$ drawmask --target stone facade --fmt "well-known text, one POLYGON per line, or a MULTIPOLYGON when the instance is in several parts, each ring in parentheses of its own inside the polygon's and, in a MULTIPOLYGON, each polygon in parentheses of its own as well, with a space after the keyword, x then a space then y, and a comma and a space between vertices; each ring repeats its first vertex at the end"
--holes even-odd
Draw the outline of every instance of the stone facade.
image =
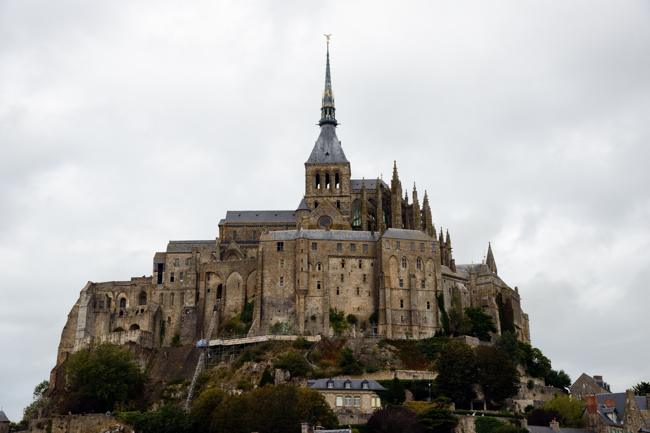
POLYGON ((58 364, 70 353, 94 342, 134 343, 147 347, 162 347, 174 344, 191 344, 204 337, 216 310, 218 321, 214 337, 219 335, 220 325, 240 315, 246 306, 254 312, 249 335, 264 335, 279 327, 300 335, 331 335, 330 312, 337 311, 357 317, 356 333, 394 338, 426 338, 442 328, 442 314, 461 316, 466 307, 481 308, 493 317, 499 333, 506 330, 515 332, 521 341, 529 341, 528 316, 523 312, 518 289, 509 287, 497 274, 496 262, 490 245, 485 263, 474 265, 456 265, 449 232, 436 231, 426 190, 421 204, 415 184, 409 202, 394 162, 390 186, 381 179, 353 179, 351 166, 336 135, 337 126, 329 67, 328 53, 325 89, 321 111, 320 134, 305 165, 305 191, 296 210, 229 211, 218 224, 219 237, 210 240, 170 241, 165 251, 154 254, 151 275, 120 281, 86 283, 70 313, 62 334, 58 356, 58 364))

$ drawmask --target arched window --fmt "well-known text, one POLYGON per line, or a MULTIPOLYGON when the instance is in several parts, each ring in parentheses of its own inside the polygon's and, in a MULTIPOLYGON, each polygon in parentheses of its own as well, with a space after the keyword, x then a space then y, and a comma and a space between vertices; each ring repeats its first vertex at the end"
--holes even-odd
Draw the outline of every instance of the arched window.
POLYGON ((318 208, 319 204, 318 201, 315 201, 314 204, 314 208, 318 208))
POLYGON ((331 174, 327 173, 325 175, 325 189, 330 189, 330 181, 331 183, 330 175, 331 174))
POLYGON ((421 270, 422 268, 422 259, 419 257, 418 257, 416 262, 416 266, 418 270, 421 270))
POLYGON ((222 297, 223 285, 221 284, 219 284, 217 288, 217 300, 220 300, 222 297))
POLYGON ((315 187, 316 189, 320 189, 321 187, 321 180, 320 175, 318 172, 315 176, 315 187))
POLYGON ((360 228, 361 226, 361 205, 359 200, 358 199, 353 201, 352 206, 352 227, 355 228, 360 228))
POLYGON ((406 257, 402 257, 401 263, 402 267, 402 268, 406 269, 408 264, 407 261, 406 257))
POLYGON ((338 172, 336 173, 335 174, 335 188, 338 189, 340 188, 340 176, 338 172))
POLYGON ((129 328, 130 331, 140 330, 140 326, 137 324, 132 324, 129 328))
POLYGON ((119 308, 122 309, 126 309, 127 305, 127 301, 126 298, 122 297, 121 297, 119 301, 119 308))
POLYGON ((317 270, 317 271, 321 271, 322 270, 322 266, 320 262, 318 262, 316 266, 317 270))
POLYGON ((115 332, 124 332, 124 329, 120 327, 116 328, 112 331, 115 332))
POLYGON ((138 304, 141 305, 146 305, 147 303, 147 296, 146 292, 142 291, 143 292, 140 292, 138 299, 138 304))

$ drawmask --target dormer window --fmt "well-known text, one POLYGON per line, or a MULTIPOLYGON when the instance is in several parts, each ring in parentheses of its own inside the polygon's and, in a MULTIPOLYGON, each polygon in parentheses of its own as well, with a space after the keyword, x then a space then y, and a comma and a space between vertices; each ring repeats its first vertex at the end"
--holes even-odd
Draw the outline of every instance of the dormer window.
POLYGON ((344 383, 344 389, 351 389, 351 383, 349 380, 344 383))
POLYGON ((327 388, 329 389, 333 389, 334 387, 334 382, 331 380, 329 380, 326 385, 327 388))
POLYGON ((364 389, 369 389, 369 384, 368 382, 364 380, 361 384, 361 388, 364 389))

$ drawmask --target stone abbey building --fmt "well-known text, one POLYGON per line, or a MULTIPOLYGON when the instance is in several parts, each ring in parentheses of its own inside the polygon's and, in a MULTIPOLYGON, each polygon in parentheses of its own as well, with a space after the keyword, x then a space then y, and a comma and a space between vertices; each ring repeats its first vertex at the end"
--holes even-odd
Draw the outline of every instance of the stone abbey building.
MULTIPOLYGON (((330 312, 334 310, 357 317, 356 335, 378 335, 388 338, 425 338, 442 329, 444 319, 461 316, 466 307, 481 308, 493 317, 499 332, 506 329, 514 330, 521 341, 529 341, 528 316, 522 311, 517 288, 513 289, 499 278, 492 250, 488 247, 485 263, 474 265, 455 264, 450 234, 436 231, 427 192, 421 199, 414 185, 410 199, 403 188, 395 163, 390 185, 379 179, 352 178, 352 171, 336 133, 337 124, 331 80, 328 46, 319 135, 305 165, 305 197, 295 199, 298 208, 288 210, 228 211, 218 225, 217 239, 170 241, 165 251, 154 254, 152 276, 133 278, 129 281, 87 282, 70 313, 59 346, 59 364, 70 353, 93 342, 135 343, 149 348, 169 345, 173 343, 192 344, 205 337, 212 319, 217 315, 220 325, 239 315, 245 307, 253 309, 249 336, 278 332, 303 335, 331 335, 330 312)), ((212 336, 220 335, 218 324, 212 336)))

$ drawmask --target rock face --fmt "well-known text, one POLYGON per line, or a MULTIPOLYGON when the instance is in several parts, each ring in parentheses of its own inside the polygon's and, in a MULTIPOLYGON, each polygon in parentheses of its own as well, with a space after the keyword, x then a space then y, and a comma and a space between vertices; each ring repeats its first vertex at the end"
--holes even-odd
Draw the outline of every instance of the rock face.
MULTIPOLYGON (((415 184, 409 201, 394 163, 390 186, 378 177, 371 180, 352 178, 351 166, 336 135, 335 109, 330 76, 321 112, 320 135, 305 165, 304 196, 290 199, 301 204, 294 210, 229 211, 218 225, 219 237, 215 239, 170 241, 165 251, 153 254, 151 276, 135 277, 125 281, 87 282, 70 312, 59 343, 57 365, 61 365, 69 354, 94 343, 134 344, 145 349, 194 344, 199 339, 204 338, 215 311, 219 314, 215 335, 227 328, 244 332, 239 317, 246 310, 245 327, 251 336, 278 332, 305 335, 332 335, 331 312, 338 311, 354 322, 354 335, 377 335, 394 339, 430 337, 445 326, 446 318, 462 316, 465 307, 481 308, 493 317, 498 332, 513 331, 521 341, 530 341, 528 317, 523 311, 517 288, 513 289, 499 277, 492 247, 488 248, 486 264, 456 265, 450 234, 437 231, 433 223, 432 206, 445 204, 430 202, 426 191, 421 205, 415 184)), ((268 167, 270 178, 282 173, 275 167, 268 167)))

